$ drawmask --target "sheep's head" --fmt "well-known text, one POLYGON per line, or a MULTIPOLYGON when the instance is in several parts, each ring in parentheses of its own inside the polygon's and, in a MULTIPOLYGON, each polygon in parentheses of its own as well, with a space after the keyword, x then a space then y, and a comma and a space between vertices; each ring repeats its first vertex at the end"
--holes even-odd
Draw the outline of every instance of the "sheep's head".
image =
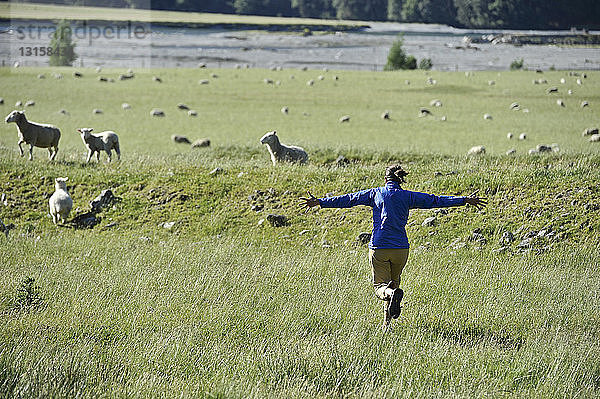
POLYGON ((5 122, 8 123, 13 123, 11 122, 17 123, 26 118, 25 117, 24 111, 20 111, 14 110, 6 117, 5 122))
POLYGON ((77 131, 82 135, 80 136, 84 139, 88 138, 93 130, 93 128, 79 128, 81 129, 77 129, 77 131))
POLYGON ((271 144, 277 141, 276 131, 272 131, 267 133, 260 139, 261 144, 271 144))
POLYGON ((68 181, 68 177, 62 178, 58 177, 60 178, 55 178, 55 186, 56 190, 65 190, 66 192, 66 182, 68 181))

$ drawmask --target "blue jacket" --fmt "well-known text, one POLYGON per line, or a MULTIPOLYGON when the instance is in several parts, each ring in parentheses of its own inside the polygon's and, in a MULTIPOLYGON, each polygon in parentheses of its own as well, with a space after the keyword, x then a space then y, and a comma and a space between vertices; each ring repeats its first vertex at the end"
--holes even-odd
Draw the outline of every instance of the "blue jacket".
POLYGON ((409 248, 409 244, 405 226, 408 220, 409 210, 415 208, 434 208, 460 206, 465 204, 465 197, 440 196, 404 190, 396 182, 387 182, 385 186, 360 191, 340 196, 318 199, 322 208, 347 208, 359 205, 365 205, 373 208, 373 229, 369 248, 375 249, 382 248, 409 248))

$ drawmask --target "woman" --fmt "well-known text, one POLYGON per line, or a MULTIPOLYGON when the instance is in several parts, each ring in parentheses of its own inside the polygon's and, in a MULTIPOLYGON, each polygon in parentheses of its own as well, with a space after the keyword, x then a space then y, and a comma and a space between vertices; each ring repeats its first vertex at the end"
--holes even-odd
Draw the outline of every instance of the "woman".
POLYGON ((369 260, 372 270, 373 283, 376 296, 384 302, 384 328, 389 327, 391 320, 399 317, 401 309, 400 305, 404 292, 399 286, 400 276, 407 261, 409 252, 409 244, 405 228, 411 208, 434 208, 471 205, 478 209, 483 208, 487 203, 486 199, 474 196, 466 197, 437 196, 423 193, 404 190, 400 187, 408 173, 398 164, 387 167, 385 174, 385 186, 364 190, 349 194, 327 198, 317 198, 308 192, 309 197, 300 197, 301 206, 307 210, 316 206, 323 208, 347 208, 359 205, 371 206, 373 210, 373 229, 369 247, 369 260))

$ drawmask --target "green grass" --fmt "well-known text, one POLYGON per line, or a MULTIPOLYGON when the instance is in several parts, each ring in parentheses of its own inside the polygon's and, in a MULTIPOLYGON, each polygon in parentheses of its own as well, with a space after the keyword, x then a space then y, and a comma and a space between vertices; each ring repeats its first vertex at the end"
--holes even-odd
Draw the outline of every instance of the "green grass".
MULTIPOLYGON (((237 70, 137 70, 135 80, 100 83, 94 71, 83 69, 84 78, 74 79, 67 68, 0 70, 5 115, 16 101, 36 100, 36 105, 27 109, 29 119, 56 124, 63 131, 57 162, 48 162, 46 150, 36 149, 32 163, 18 156, 15 126, 0 124, 0 194, 5 193, 7 205, 0 205, 0 219, 16 226, 0 245, 0 397, 324 397, 597 397, 600 389, 598 293, 600 289, 599 147, 581 136, 582 129, 597 125, 598 75, 591 71, 581 87, 563 71, 543 74, 568 105, 560 109, 533 72, 477 73, 469 79, 463 74, 430 72, 439 84, 429 87, 424 72, 349 72, 237 70), (354 243, 358 233, 371 229, 368 208, 299 212, 296 199, 309 188, 315 195, 340 194, 381 184, 385 165, 400 160, 410 173, 405 188, 433 193, 465 195, 476 191, 490 199, 484 212, 462 207, 438 215, 436 227, 420 226, 433 210, 414 210, 408 228, 412 251, 401 282, 406 294, 402 317, 387 334, 380 331, 381 304, 372 294, 366 249, 354 243), (89 209, 88 202, 107 187, 122 200, 100 214, 102 222, 91 231, 53 226, 46 206, 57 176, 66 176, 77 214, 89 209), (76 127, 116 130, 122 142, 122 162, 85 164, 85 151, 76 127), (302 145, 310 154, 310 164, 272 166, 266 150, 257 142, 262 133, 276 128, 283 142, 302 145), (19 291, 27 277, 35 278, 42 305, 23 307, 19 291), (211 138, 210 148, 196 149, 171 142, 170 134, 211 138), (554 234, 534 239, 532 251, 522 251, 516 246, 529 231, 549 230, 554 234), (258 222, 270 212, 288 216, 289 226, 277 228, 258 222), (529 147, 557 142, 559 153, 528 156, 529 147), (470 159, 465 152, 477 143, 487 146, 487 155, 470 159), (510 230, 518 240, 499 253, 501 235, 510 230), (194 119, 175 107, 181 101, 199 111, 194 119), (528 141, 507 140, 506 132, 528 132, 528 141), (417 118, 420 106, 429 106, 436 117, 417 118), (352 161, 347 167, 336 167, 334 161, 340 153, 352 161), (470 241, 475 228, 486 237, 486 244, 470 241), (165 119, 149 117, 151 108, 164 108, 165 119), (530 113, 508 109, 515 100, 530 113), (214 177, 208 173, 218 165, 226 172, 214 177), (444 102, 440 109, 428 105, 434 97, 444 102), (266 77, 282 81, 280 86, 264 84, 266 77), (391 110, 392 121, 381 120, 383 110, 391 110), (344 114, 352 115, 347 125, 336 121, 344 114), (65 76, 59 81, 49 75, 60 70, 65 76), (104 115, 92 115, 92 108, 103 108, 104 115), (162 76, 164 83, 151 82, 152 75, 162 76), (121 110, 122 101, 133 105, 130 111, 121 110), (581 100, 590 101, 590 108, 578 108, 581 100), (253 204, 265 205, 263 211, 250 210, 253 204), (483 121, 483 113, 493 114, 493 121, 483 121), (287 116, 279 111, 284 104, 291 110, 287 116), (517 156, 503 155, 512 146, 517 156), (176 221, 171 230, 160 225, 176 221)), ((115 78, 122 70, 107 70, 102 75, 115 78)))

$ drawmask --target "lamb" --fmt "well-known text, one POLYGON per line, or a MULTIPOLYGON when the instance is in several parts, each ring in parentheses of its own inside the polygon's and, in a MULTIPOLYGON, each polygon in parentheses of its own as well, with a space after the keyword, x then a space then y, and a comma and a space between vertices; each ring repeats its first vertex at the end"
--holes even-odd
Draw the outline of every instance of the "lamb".
POLYGON ((25 143, 29 145, 29 160, 33 160, 33 147, 48 148, 50 160, 54 160, 58 151, 58 144, 61 134, 59 129, 54 126, 47 124, 43 124, 27 121, 24 111, 13 110, 6 118, 4 122, 9 123, 15 122, 17 126, 18 136, 19 139, 18 144, 21 156, 25 156, 21 145, 25 143))
POLYGON ((279 162, 293 162, 306 163, 308 159, 308 155, 305 150, 297 146, 289 146, 281 144, 276 134, 276 131, 272 131, 265 134, 260 140, 260 144, 267 144, 268 149, 274 166, 279 162))
POLYGON ((68 216, 72 209, 73 203, 72 199, 66 189, 66 182, 69 178, 55 178, 55 191, 49 199, 49 208, 54 224, 57 224, 58 222, 65 223, 68 216))
POLYGON ((82 140, 88 149, 88 153, 86 163, 88 163, 95 152, 99 163, 100 151, 105 151, 108 155, 109 162, 112 162, 112 155, 111 151, 114 149, 120 161, 120 149, 118 137, 116 133, 112 131, 105 131, 95 135, 90 133, 94 130, 91 128, 82 128, 77 130, 81 135, 82 140))

